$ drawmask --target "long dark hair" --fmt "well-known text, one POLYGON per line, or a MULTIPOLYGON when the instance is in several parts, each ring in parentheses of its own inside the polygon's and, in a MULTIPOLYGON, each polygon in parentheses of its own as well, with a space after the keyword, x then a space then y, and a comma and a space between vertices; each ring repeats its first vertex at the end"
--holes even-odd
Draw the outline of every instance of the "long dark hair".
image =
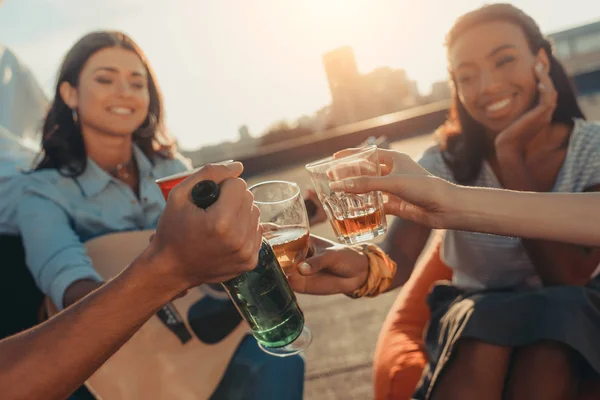
MULTIPOLYGON (((577 102, 572 84, 563 67, 553 54, 551 42, 543 36, 539 27, 535 21, 521 10, 509 4, 493 4, 484 6, 460 17, 455 23, 446 38, 446 44, 449 48, 461 34, 476 25, 493 21, 505 21, 510 22, 520 27, 524 33, 532 52, 536 54, 540 49, 544 49, 549 57, 550 65, 549 74, 557 92, 557 105, 552 118, 552 123, 562 123, 572 125, 574 118, 585 118, 577 102)), ((454 78, 451 74, 451 79, 453 90, 453 100, 447 121, 437 130, 436 134, 441 141, 442 153, 445 162, 451 170, 456 181, 462 184, 470 184, 478 177, 484 160, 491 152, 493 148, 484 132, 484 127, 475 120, 467 111, 459 99, 454 78)))
POLYGON ((65 57, 59 72, 53 101, 45 119, 43 127, 41 160, 34 169, 57 169, 63 176, 77 177, 85 171, 87 164, 87 156, 82 135, 78 124, 74 121, 72 111, 65 103, 60 94, 60 87, 63 82, 67 82, 74 87, 78 87, 80 74, 87 60, 95 53, 105 48, 118 47, 134 52, 141 60, 147 70, 149 97, 150 97, 148 115, 145 121, 133 134, 133 140, 140 148, 152 163, 154 156, 173 157, 176 151, 175 141, 165 128, 162 96, 153 71, 150 66, 145 55, 136 43, 129 37, 123 33, 114 31, 100 31, 88 34, 79 40, 69 51, 65 57))

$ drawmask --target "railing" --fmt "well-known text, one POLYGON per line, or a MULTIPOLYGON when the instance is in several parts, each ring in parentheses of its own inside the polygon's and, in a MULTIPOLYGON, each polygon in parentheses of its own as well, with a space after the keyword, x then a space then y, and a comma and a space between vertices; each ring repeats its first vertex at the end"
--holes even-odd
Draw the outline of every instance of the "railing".
POLYGON ((263 147, 254 153, 235 157, 244 163, 244 176, 248 177, 287 166, 309 161, 332 154, 341 149, 356 146, 371 136, 377 137, 386 136, 390 141, 394 141, 430 133, 443 123, 448 113, 449 100, 435 103, 342 126, 329 130, 263 147))
POLYGON ((577 88, 577 93, 580 95, 589 95, 593 94, 600 93, 600 65, 597 69, 575 75, 574 74, 573 79, 577 88))

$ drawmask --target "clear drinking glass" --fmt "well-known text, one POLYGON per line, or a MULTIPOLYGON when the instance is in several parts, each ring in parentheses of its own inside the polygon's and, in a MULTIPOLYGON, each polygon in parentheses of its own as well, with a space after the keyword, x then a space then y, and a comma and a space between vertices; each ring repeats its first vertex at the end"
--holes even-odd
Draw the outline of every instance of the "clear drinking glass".
POLYGON ((339 241, 346 244, 353 244, 370 240, 385 233, 387 228, 385 214, 383 208, 383 197, 380 191, 375 191, 364 194, 353 194, 342 192, 335 192, 330 189, 330 183, 352 177, 367 176, 380 176, 381 172, 376 145, 365 147, 341 152, 340 156, 325 158, 306 165, 315 189, 328 217, 330 223, 339 241))
POLYGON ((254 185, 249 190, 254 196, 254 202, 261 211, 261 222, 264 229, 264 236, 272 247, 279 262, 286 276, 294 272, 299 264, 306 258, 310 244, 308 216, 299 186, 295 183, 283 181, 269 181, 254 185))

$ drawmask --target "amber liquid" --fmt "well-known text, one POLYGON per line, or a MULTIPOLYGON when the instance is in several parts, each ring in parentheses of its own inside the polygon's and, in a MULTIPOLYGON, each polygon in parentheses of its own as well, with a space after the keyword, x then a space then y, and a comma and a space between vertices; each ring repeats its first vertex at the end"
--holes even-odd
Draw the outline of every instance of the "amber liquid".
POLYGON ((345 237, 357 235, 377 229, 382 225, 384 217, 383 213, 378 207, 377 209, 373 209, 362 215, 340 219, 334 219, 331 223, 333 226, 334 231, 345 237))
POLYGON ((288 276, 295 271, 297 265, 305 259, 309 248, 309 233, 306 227, 298 226, 286 226, 275 230, 265 232, 264 237, 269 243, 273 249, 274 253, 286 276, 288 276))

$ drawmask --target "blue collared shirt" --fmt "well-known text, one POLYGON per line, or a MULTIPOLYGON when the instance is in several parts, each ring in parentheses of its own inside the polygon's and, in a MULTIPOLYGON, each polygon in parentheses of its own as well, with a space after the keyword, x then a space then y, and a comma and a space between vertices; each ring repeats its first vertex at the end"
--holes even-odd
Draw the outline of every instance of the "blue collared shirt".
POLYGON ((159 178, 191 169, 189 162, 180 156, 173 159, 156 158, 153 166, 140 149, 134 146, 134 152, 139 171, 139 200, 128 185, 109 175, 89 158, 85 173, 76 178, 66 178, 53 169, 39 170, 23 177, 23 194, 18 206, 17 220, 24 244, 27 264, 37 284, 44 293, 50 296, 58 307, 62 309, 65 290, 74 282, 83 279, 102 281, 87 255, 83 243, 95 237, 114 232, 150 229, 156 228, 159 217, 165 205, 165 201, 155 180, 159 178))

